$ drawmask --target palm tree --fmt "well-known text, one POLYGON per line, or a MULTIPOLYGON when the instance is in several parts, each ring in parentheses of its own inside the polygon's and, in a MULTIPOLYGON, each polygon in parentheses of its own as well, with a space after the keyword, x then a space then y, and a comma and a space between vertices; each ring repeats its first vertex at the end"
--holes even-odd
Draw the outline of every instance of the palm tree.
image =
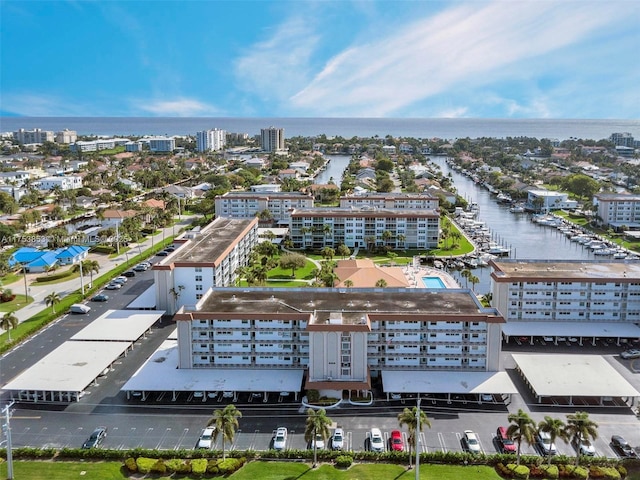
POLYGON ((353 281, 349 279, 348 279, 343 282, 343 285, 347 288, 353 287, 353 281))
POLYGON ((325 409, 314 410, 312 407, 307 410, 307 416, 304 437, 306 442, 312 442, 314 458, 313 462, 314 468, 317 463, 317 447, 316 436, 321 436, 325 443, 326 443, 330 435, 329 427, 331 426, 332 422, 330 418, 326 416, 326 413, 325 409))
POLYGON ((53 314, 54 312, 55 314, 55 305, 61 301, 60 295, 55 292, 51 292, 50 294, 45 297, 45 303, 47 306, 51 306, 53 314))
MULTIPOLYGON (((562 439, 566 443, 568 439, 566 431, 566 425, 561 419, 553 418, 549 416, 545 416, 543 421, 540 421, 538 425, 538 431, 544 432, 549 434, 551 444, 556 442, 554 441, 558 438, 562 439)), ((548 455, 548 463, 550 466, 551 460, 551 455, 548 455)))
POLYGON ((322 257, 328 260, 331 260, 334 256, 336 251, 332 248, 327 246, 322 249, 321 252, 322 257))
MULTIPOLYGON (((574 440, 579 444, 585 440, 595 440, 598 436, 598 424, 590 419, 588 413, 579 411, 572 414, 568 414, 567 419, 566 434, 571 438, 569 439, 574 440)), ((580 455, 578 451, 576 458, 576 465, 579 464, 580 455)))
POLYGON ((468 288, 468 282, 470 277, 472 276, 472 272, 468 269, 464 269, 461 271, 461 275, 465 280, 465 288, 468 288))
POLYGON ((425 425, 431 428, 431 423, 424 411, 415 407, 409 408, 405 407, 403 411, 399 413, 397 417, 400 427, 407 426, 408 432, 407 442, 409 447, 409 465, 411 467, 412 449, 415 444, 417 425, 419 416, 420 433, 424 425, 425 425))
POLYGON ((79 263, 75 264, 72 268, 72 272, 76 273, 77 272, 81 272, 83 276, 90 275, 90 283, 93 284, 93 274, 98 273, 100 269, 100 265, 98 261, 94 260, 83 260, 79 263))
POLYGON ((526 412, 521 409, 519 409, 517 413, 508 415, 508 421, 510 424, 507 430, 507 436, 511 439, 517 442, 517 465, 520 465, 521 448, 521 444, 523 440, 530 445, 533 443, 536 428, 535 423, 526 412))
POLYGON ((398 246, 399 248, 401 244, 404 248, 404 243, 406 240, 406 235, 404 234, 398 234, 396 238, 398 246))
POLYGON ((15 316, 14 312, 6 312, 0 320, 0 327, 8 332, 8 338, 11 342, 10 330, 17 327, 19 323, 19 319, 15 316))
POLYGON ((215 426, 213 437, 216 442, 219 435, 222 432, 222 445, 223 459, 226 459, 225 446, 225 441, 233 442, 236 431, 239 425, 238 419, 242 417, 242 413, 232 403, 223 409, 218 409, 213 412, 213 417, 208 421, 207 426, 215 426))
POLYGON ((387 283, 384 279, 380 279, 375 283, 375 287, 379 288, 383 288, 387 287, 388 284, 387 283))

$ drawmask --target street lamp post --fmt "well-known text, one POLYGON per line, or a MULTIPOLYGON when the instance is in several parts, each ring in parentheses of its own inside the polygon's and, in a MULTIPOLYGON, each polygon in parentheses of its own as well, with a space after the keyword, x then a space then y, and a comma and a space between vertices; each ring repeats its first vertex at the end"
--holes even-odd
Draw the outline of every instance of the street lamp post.
POLYGON ((420 462, 419 464, 420 458, 419 445, 420 423, 420 406, 421 398, 418 394, 417 404, 416 417, 416 432, 415 447, 416 451, 415 466, 415 479, 419 480, 420 476, 419 469, 420 471, 420 462))
POLYGON ((25 288, 25 303, 28 303, 28 289, 27 282, 26 269, 26 265, 23 265, 24 286, 25 288))

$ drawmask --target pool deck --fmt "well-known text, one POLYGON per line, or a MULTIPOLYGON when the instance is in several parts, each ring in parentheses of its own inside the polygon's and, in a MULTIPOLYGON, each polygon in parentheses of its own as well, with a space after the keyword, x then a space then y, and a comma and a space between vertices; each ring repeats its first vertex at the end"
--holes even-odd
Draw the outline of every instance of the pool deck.
POLYGON ((409 283, 411 288, 426 288, 422 281, 422 277, 437 277, 442 280, 446 288, 458 289, 462 288, 452 276, 442 270, 434 268, 422 266, 417 267, 409 266, 403 267, 403 272, 409 283))

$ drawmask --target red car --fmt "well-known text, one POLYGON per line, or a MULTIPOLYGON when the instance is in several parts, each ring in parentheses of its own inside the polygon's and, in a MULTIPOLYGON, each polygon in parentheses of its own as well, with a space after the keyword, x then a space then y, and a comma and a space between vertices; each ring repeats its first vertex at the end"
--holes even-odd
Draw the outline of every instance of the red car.
POLYGON ((403 451, 404 449, 404 444, 401 432, 397 430, 393 430, 391 433, 390 442, 392 451, 403 451))

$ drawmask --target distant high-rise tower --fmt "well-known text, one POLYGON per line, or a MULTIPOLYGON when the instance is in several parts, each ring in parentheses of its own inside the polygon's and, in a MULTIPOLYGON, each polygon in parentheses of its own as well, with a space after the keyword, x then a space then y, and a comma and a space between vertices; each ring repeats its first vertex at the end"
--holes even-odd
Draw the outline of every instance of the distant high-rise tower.
POLYGON ((216 129, 201 131, 196 133, 197 147, 197 152, 217 151, 222 150, 226 143, 226 133, 224 130, 220 130, 216 128, 216 129))
POLYGON ((284 128, 281 128, 270 127, 265 129, 261 129, 261 144, 263 151, 267 152, 271 152, 284 151, 285 149, 284 128))

